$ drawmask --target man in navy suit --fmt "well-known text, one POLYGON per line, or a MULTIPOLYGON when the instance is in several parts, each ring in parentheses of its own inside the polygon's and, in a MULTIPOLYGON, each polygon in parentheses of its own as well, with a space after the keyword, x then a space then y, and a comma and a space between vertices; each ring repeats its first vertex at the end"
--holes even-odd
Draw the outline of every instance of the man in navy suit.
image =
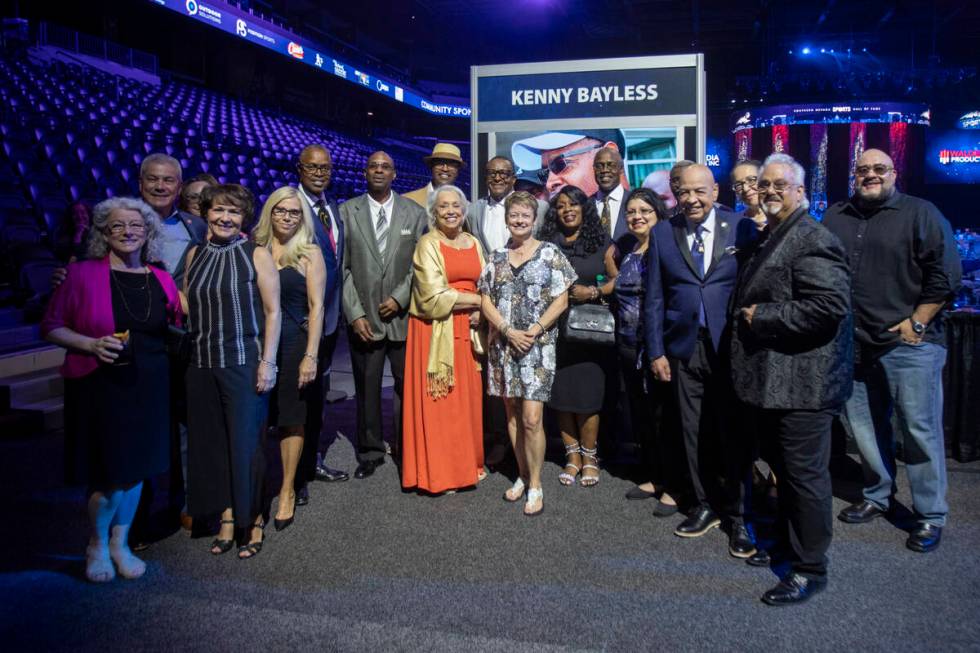
POLYGON ((318 374, 311 386, 311 393, 317 400, 309 403, 304 445, 296 476, 296 505, 306 505, 309 500, 307 484, 314 479, 329 482, 349 480, 347 472, 329 469, 325 464, 317 465, 317 454, 326 392, 329 388, 329 371, 337 341, 341 316, 342 266, 344 227, 335 201, 326 194, 331 180, 332 164, 330 153, 324 145, 315 144, 305 147, 301 152, 296 167, 300 182, 299 187, 300 193, 312 208, 317 239, 323 254, 327 272, 324 308, 324 324, 318 356, 318 374))
POLYGON ((729 551, 734 557, 749 558, 756 548, 742 520, 741 461, 746 455, 734 455, 735 441, 722 426, 732 418, 732 396, 724 354, 719 352, 722 335, 727 327, 727 306, 737 278, 738 264, 734 255, 741 216, 715 207, 717 187, 712 173, 706 166, 693 164, 682 169, 675 194, 682 212, 655 225, 650 242, 645 307, 647 353, 655 379, 673 383, 695 506, 674 534, 693 539, 721 525, 720 512, 729 521, 729 551), (725 487, 721 487, 717 477, 727 471, 725 487))

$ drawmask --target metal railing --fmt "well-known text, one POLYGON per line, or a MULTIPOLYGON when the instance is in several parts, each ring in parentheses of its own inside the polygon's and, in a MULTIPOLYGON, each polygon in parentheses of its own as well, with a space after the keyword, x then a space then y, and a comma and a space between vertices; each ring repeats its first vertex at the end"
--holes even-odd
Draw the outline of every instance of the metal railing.
POLYGON ((158 68, 158 60, 155 55, 128 47, 94 36, 80 33, 62 26, 41 22, 38 31, 38 43, 63 49, 79 54, 100 58, 129 67, 138 69, 156 75, 158 68))

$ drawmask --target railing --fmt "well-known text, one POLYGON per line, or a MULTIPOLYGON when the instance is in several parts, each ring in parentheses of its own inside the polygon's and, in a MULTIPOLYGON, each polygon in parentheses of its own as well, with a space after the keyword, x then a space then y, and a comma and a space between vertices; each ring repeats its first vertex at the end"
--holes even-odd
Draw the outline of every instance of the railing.
POLYGON ((43 22, 39 24, 38 37, 39 45, 49 45, 80 54, 100 58, 157 75, 158 61, 156 56, 149 53, 127 47, 92 35, 82 34, 64 27, 43 22))

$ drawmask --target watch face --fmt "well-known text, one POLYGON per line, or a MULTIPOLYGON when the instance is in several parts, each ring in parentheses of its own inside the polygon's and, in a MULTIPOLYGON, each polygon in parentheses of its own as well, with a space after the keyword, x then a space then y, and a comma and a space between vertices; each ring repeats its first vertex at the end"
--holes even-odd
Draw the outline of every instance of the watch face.
POLYGON ((925 325, 921 323, 916 322, 912 322, 912 327, 914 332, 921 335, 925 330, 925 325))

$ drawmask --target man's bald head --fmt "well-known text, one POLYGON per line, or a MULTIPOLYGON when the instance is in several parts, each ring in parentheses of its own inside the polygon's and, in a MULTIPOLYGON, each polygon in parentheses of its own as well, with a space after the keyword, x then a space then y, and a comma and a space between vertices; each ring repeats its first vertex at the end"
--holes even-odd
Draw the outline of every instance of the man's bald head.
POLYGON ((691 164, 681 169, 678 181, 676 195, 678 202, 687 218, 692 222, 699 223, 707 218, 714 206, 714 202, 718 192, 718 187, 711 170, 706 166, 699 164, 691 164))
POLYGON ((858 160, 854 170, 855 176, 855 198, 859 203, 870 204, 880 204, 886 200, 894 194, 897 175, 891 157, 883 151, 878 149, 870 149, 865 151, 858 160))

